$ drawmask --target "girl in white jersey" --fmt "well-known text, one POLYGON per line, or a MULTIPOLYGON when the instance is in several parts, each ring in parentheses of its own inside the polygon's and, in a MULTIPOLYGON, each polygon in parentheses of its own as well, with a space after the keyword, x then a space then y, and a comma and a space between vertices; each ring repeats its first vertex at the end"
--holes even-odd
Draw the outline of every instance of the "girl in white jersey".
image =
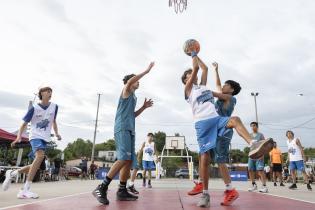
POLYGON ((27 179, 23 188, 17 195, 17 197, 22 199, 29 198, 39 198, 38 194, 31 192, 30 189, 31 183, 44 158, 46 146, 51 139, 51 129, 53 128, 56 136, 58 140, 61 140, 61 137, 58 132, 58 126, 57 128, 56 118, 58 107, 56 104, 49 102, 51 98, 52 94, 52 89, 49 87, 44 87, 39 89, 38 95, 41 102, 35 105, 29 109, 27 113, 23 119, 24 121, 19 130, 16 140, 12 144, 12 148, 17 143, 21 141, 21 136, 23 132, 26 128, 29 122, 31 127, 29 136, 30 142, 32 149, 33 154, 35 154, 35 158, 30 166, 29 165, 17 170, 8 170, 6 173, 6 178, 2 186, 4 190, 8 190, 11 182, 18 174, 23 173, 28 173, 27 179))
POLYGON ((142 164, 144 170, 143 171, 143 187, 153 188, 152 187, 151 182, 152 174, 152 170, 155 170, 154 156, 156 155, 156 147, 154 142, 153 141, 153 133, 148 133, 147 136, 147 141, 143 143, 139 153, 143 153, 142 164), (148 170, 148 185, 146 185, 146 173, 148 170))
POLYGON ((289 168, 292 176, 293 184, 288 188, 291 189, 295 189, 297 188, 296 181, 296 170, 301 171, 303 175, 304 179, 304 181, 307 185, 307 190, 312 190, 310 183, 310 181, 305 171, 305 164, 304 166, 305 158, 303 148, 299 139, 298 138, 294 138, 294 134, 291 130, 286 132, 287 140, 288 152, 289 164, 289 168))
POLYGON ((185 71, 182 77, 182 81, 185 86, 185 98, 190 105, 192 109, 198 143, 200 151, 201 164, 200 175, 203 182, 203 190, 202 197, 196 206, 203 207, 210 207, 210 197, 208 191, 209 172, 208 168, 210 156, 208 151, 215 147, 217 138, 218 136, 222 136, 224 132, 227 128, 235 128, 239 134, 251 147, 249 155, 252 158, 257 158, 269 152, 273 146, 273 140, 263 140, 255 143, 251 138, 248 132, 241 121, 239 117, 222 117, 217 114, 214 103, 214 97, 225 100, 231 96, 227 94, 213 92, 206 87, 207 79, 208 69, 203 66, 201 66, 202 72, 201 81, 198 86, 198 75, 199 65, 202 65, 203 63, 191 45, 190 53, 191 52, 193 68, 185 71))

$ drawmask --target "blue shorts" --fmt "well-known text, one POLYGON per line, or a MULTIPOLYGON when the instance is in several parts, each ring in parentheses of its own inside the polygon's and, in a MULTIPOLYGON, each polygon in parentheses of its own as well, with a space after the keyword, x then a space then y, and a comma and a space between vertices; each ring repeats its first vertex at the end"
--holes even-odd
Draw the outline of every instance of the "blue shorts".
POLYGON ((249 158, 248 161, 248 170, 253 171, 263 171, 264 169, 264 158, 258 159, 253 159, 249 158))
POLYGON ((216 163, 229 163, 229 149, 231 141, 233 134, 233 129, 226 129, 226 130, 223 135, 218 137, 216 143, 216 147, 212 149, 211 150, 210 152, 212 160, 216 163))
POLYGON ((132 131, 127 130, 123 130, 118 132, 117 131, 114 135, 116 148, 117 155, 117 159, 120 160, 132 160, 132 168, 136 168, 137 164, 137 161, 135 153, 135 136, 132 132, 132 131))
POLYGON ((303 171, 305 170, 304 161, 302 160, 298 160, 300 161, 290 161, 289 165, 289 169, 292 171, 293 170, 303 171))
POLYGON ((147 161, 143 160, 142 163, 143 169, 146 170, 155 170, 155 165, 154 161, 147 161))
POLYGON ((227 129, 226 126, 229 120, 229 117, 225 117, 219 116, 216 117, 196 122, 195 125, 196 132, 200 155, 206 152, 215 147, 216 147, 216 142, 218 137, 223 135, 227 129))
POLYGON ((36 151, 41 150, 45 151, 47 147, 47 142, 41 139, 31 139, 30 142, 32 148, 32 152, 34 156, 36 152, 36 151))

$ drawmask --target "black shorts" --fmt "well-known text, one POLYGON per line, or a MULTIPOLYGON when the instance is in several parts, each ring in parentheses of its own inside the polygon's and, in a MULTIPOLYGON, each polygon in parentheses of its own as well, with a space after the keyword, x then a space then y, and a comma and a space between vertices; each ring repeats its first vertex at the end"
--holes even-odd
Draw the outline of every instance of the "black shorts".
POLYGON ((282 164, 273 164, 273 168, 272 168, 274 172, 282 172, 282 164))

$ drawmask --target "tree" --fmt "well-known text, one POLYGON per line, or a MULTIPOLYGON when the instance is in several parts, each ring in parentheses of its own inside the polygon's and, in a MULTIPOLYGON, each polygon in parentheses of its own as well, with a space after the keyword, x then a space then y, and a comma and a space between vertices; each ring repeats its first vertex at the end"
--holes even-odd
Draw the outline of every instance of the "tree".
POLYGON ((77 139, 77 140, 72 143, 69 143, 65 149, 64 151, 66 160, 79 158, 83 156, 89 157, 91 155, 92 151, 92 147, 93 145, 91 141, 89 140, 84 140, 80 138, 77 139))
POLYGON ((154 133, 154 140, 156 147, 157 151, 160 153, 161 153, 163 148, 165 144, 166 134, 163 132, 159 131, 156 133, 154 133))

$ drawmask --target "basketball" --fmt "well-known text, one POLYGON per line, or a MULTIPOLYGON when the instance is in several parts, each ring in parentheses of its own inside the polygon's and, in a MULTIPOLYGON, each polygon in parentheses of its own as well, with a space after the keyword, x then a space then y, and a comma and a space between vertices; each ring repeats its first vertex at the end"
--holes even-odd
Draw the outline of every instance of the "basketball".
POLYGON ((191 56, 191 51, 196 51, 194 52, 199 53, 200 49, 200 45, 198 41, 194 39, 191 39, 187 40, 184 44, 183 49, 185 53, 189 56, 191 56))

